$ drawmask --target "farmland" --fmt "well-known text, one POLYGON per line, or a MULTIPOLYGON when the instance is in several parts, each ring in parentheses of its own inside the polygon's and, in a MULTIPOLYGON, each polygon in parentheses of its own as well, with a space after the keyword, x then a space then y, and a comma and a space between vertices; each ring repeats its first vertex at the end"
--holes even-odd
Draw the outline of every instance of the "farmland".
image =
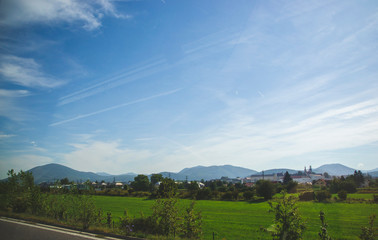
MULTIPOLYGON (((270 239, 269 235, 260 231, 260 227, 267 227, 272 224, 273 214, 268 212, 269 206, 267 202, 254 203, 244 202, 222 201, 214 201, 202 200, 197 202, 196 206, 198 210, 202 212, 204 239, 212 239, 213 231, 215 234, 215 239, 270 239)), ((306 223, 307 228, 304 235, 304 239, 315 239, 320 228, 319 211, 322 210, 326 213, 326 219, 329 225, 328 230, 331 236, 337 239, 356 239, 361 231, 361 226, 366 226, 368 221, 368 216, 373 213, 378 214, 378 208, 376 204, 360 203, 346 203, 336 202, 328 203, 306 202, 298 202, 299 209, 306 223)), ((111 212, 115 222, 122 216, 125 208, 131 216, 139 217, 141 212, 146 215, 151 215, 151 207, 154 201, 143 198, 120 197, 100 196, 94 196, 96 206, 102 209, 104 213, 111 212)), ((372 194, 359 194, 355 196, 351 193, 348 198, 361 198, 370 199, 372 194)), ((191 200, 180 200, 180 204, 188 205, 191 200)))

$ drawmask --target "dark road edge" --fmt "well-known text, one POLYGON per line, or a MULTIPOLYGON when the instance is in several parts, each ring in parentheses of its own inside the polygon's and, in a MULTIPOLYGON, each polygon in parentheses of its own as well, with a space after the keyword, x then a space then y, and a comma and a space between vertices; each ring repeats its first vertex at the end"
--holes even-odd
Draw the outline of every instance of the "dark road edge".
POLYGON ((45 229, 49 229, 52 231, 56 230, 78 234, 89 237, 95 237, 101 239, 110 239, 117 240, 115 239, 137 240, 145 240, 144 238, 128 237, 110 233, 100 232, 102 231, 87 230, 85 231, 79 228, 75 228, 75 227, 57 224, 49 223, 42 220, 31 219, 26 217, 24 218, 12 215, 12 216, 7 215, 9 214, 0 213, 0 221, 4 220, 7 222, 11 222, 15 223, 26 224, 30 226, 40 227, 44 227, 45 229))

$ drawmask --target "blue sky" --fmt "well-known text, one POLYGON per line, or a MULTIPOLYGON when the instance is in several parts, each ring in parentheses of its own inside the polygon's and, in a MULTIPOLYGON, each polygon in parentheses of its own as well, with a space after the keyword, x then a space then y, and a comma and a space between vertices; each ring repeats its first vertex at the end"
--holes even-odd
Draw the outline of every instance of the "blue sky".
POLYGON ((0 176, 5 177, 8 169, 25 170, 47 163, 60 163, 78 170, 118 174, 130 172, 149 173, 164 171, 178 171, 186 167, 230 164, 258 170, 282 167, 300 169, 309 165, 315 167, 329 163, 339 163, 362 170, 377 168, 378 152, 378 1, 142 1, 104 0, 90 1, 68 0, 3 0, 0 6, 0 176))

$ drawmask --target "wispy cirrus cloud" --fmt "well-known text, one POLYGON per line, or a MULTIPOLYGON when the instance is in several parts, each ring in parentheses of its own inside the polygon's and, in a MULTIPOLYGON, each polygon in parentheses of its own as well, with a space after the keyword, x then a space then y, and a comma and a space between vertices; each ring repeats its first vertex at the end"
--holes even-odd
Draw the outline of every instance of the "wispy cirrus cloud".
POLYGON ((11 55, 4 55, 0 57, 1 61, 0 66, 0 73, 3 77, 4 80, 20 86, 36 88, 52 88, 57 87, 63 84, 64 82, 53 77, 48 75, 41 70, 41 66, 32 58, 24 58, 11 55))
POLYGON ((141 79, 145 77, 164 70, 168 67, 164 64, 164 60, 160 58, 157 59, 154 59, 132 67, 128 69, 115 74, 97 83, 90 86, 71 93, 64 96, 59 99, 58 105, 60 106, 78 101, 105 91, 109 90, 122 85, 128 83, 141 79))
POLYGON ((136 100, 120 104, 106 108, 93 112, 85 114, 82 114, 75 117, 57 122, 50 124, 50 126, 55 126, 70 122, 81 119, 89 117, 106 112, 131 105, 151 100, 157 98, 173 94, 181 90, 182 89, 177 89, 173 90, 161 93, 147 97, 138 99, 136 100))
POLYGON ((0 133, 0 139, 4 139, 9 138, 16 136, 17 135, 11 134, 4 134, 0 133))
POLYGON ((149 76, 167 71, 171 71, 175 68, 186 64, 195 62, 204 58, 231 48, 240 43, 234 42, 240 37, 237 31, 224 30, 209 34, 201 38, 183 44, 178 47, 182 53, 182 55, 173 61, 169 61, 169 56, 158 56, 134 65, 126 69, 107 77, 92 85, 73 92, 59 98, 58 106, 61 106, 81 100, 95 95, 135 81, 141 80, 149 76))
POLYGON ((27 90, 16 90, 0 89, 0 116, 2 116, 15 121, 22 121, 28 118, 29 116, 28 111, 25 109, 19 106, 19 101, 24 97, 28 97, 31 93, 27 90))
POLYGON ((23 97, 31 95, 29 94, 31 93, 27 90, 14 90, 0 89, 0 97, 23 97))
POLYGON ((26 0, 4 0, 2 3, 2 7, 0 11, 3 17, 0 21, 0 25, 13 26, 38 23, 51 24, 70 23, 68 24, 80 23, 85 30, 93 30, 99 28, 101 25, 101 18, 105 15, 112 16, 118 18, 130 18, 131 16, 118 13, 112 1, 108 0, 81 1, 79 0, 36 0, 32 1, 26 0))

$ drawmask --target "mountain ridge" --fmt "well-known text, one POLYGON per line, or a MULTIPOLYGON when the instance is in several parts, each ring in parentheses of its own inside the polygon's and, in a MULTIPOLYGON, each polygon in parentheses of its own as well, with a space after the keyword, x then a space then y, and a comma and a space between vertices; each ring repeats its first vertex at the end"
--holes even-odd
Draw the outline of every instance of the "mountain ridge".
MULTIPOLYGON (((88 180, 93 181, 101 181, 103 180, 107 182, 119 181, 124 182, 133 181, 136 174, 130 173, 115 175, 102 172, 98 173, 79 171, 63 165, 54 163, 44 165, 35 167, 27 171, 32 172, 36 183, 45 182, 54 182, 57 180, 62 179, 67 177, 70 181, 84 181, 88 180)), ((170 177, 176 180, 198 181, 203 180, 219 179, 222 177, 236 178, 237 177, 245 177, 262 173, 251 169, 230 165, 223 165, 203 166, 199 165, 191 168, 185 168, 178 172, 159 172, 165 177, 170 177)), ((353 174, 356 169, 350 168, 344 165, 337 163, 332 164, 325 164, 317 168, 313 168, 313 172, 322 174, 326 172, 331 175, 337 176, 353 174)), ((278 169, 272 169, 264 170, 264 174, 283 173, 287 171, 291 174, 294 174, 302 170, 298 170, 283 168, 278 169)), ((378 177, 378 172, 374 170, 363 171, 370 174, 374 177, 378 177)))
POLYGON ((121 181, 131 181, 136 175, 125 175, 127 174, 105 176, 96 174, 97 173, 89 172, 79 171, 63 165, 54 163, 44 165, 35 167, 27 171, 33 173, 34 179, 36 183, 45 182, 54 182, 60 179, 67 178, 71 181, 84 181, 88 180, 93 181, 101 181, 103 180, 107 182, 114 181, 114 180, 121 181))

